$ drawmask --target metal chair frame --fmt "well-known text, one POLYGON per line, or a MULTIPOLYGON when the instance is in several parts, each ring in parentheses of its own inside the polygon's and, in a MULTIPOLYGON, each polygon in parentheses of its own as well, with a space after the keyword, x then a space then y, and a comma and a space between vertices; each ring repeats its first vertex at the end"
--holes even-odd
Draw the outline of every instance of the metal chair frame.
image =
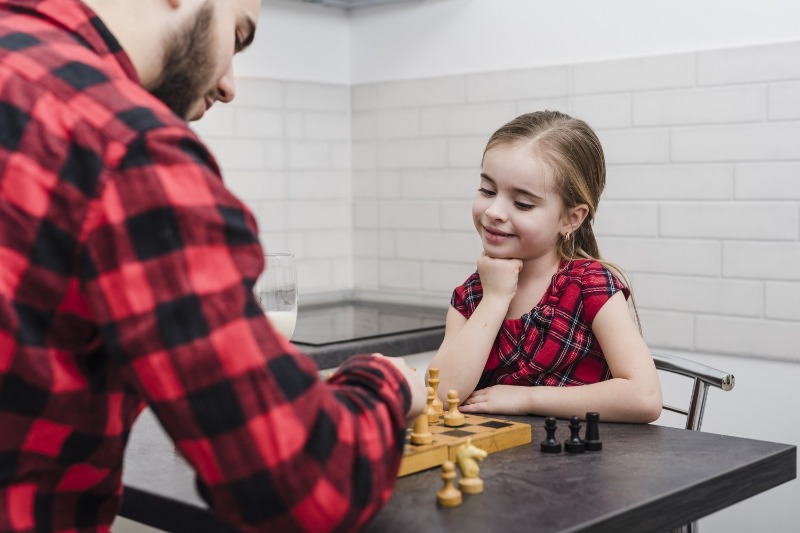
MULTIPOLYGON (((689 407, 684 409, 664 404, 663 409, 686 416, 685 430, 700 431, 702 423, 709 387, 713 386, 725 391, 731 390, 735 384, 735 378, 732 374, 677 356, 660 352, 652 352, 656 369, 681 375, 694 380, 689 407)), ((669 533, 698 533, 697 522, 691 522, 673 530, 669 533)))

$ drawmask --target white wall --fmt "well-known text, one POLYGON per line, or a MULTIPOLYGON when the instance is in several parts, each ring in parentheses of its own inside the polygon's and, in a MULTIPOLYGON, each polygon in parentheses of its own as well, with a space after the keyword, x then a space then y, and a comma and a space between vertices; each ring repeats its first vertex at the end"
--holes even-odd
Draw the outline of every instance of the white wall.
POLYGON ((651 1, 633 0, 416 0, 350 11, 276 0, 262 0, 262 17, 253 50, 241 56, 237 67, 239 74, 279 79, 341 83, 362 83, 533 67, 800 40, 800 3, 793 0, 700 0, 651 1))

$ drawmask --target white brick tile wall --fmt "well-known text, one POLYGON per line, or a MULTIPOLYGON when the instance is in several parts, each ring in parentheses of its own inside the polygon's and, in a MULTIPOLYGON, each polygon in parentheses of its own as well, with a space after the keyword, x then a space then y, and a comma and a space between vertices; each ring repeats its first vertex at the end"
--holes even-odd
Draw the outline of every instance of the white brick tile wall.
POLYGON ((301 140, 305 138, 305 130, 304 115, 302 111, 287 111, 283 113, 284 119, 284 127, 286 139, 293 140, 301 140))
POLYGON ((349 229, 334 230, 326 231, 321 230, 309 231, 305 233, 305 241, 306 250, 305 257, 322 259, 331 258, 350 258, 353 254, 353 240, 349 229))
POLYGON ((298 230, 304 230, 320 228, 352 228, 352 217, 350 202, 336 201, 323 201, 309 200, 307 201, 293 201, 288 203, 288 228, 298 230))
POLYGON ((605 200, 719 200, 733 198, 733 186, 734 166, 730 164, 710 164, 690 165, 672 164, 670 165, 609 165, 607 169, 607 180, 604 195, 605 200))
POLYGON ((475 231, 474 223, 472 218, 471 211, 472 202, 448 202, 441 205, 441 229, 447 231, 470 232, 475 231))
POLYGON ((419 137, 421 132, 420 123, 420 111, 413 109, 390 109, 392 110, 381 111, 377 113, 377 137, 381 139, 410 138, 415 138, 419 137))
MULTIPOLYGON (((684 313, 653 311, 640 309, 639 314, 644 338, 648 345, 668 349, 675 349, 690 350, 694 348, 694 319, 692 314, 684 313)), ((638 294, 634 285, 634 296, 638 294)))
POLYGON ((796 82, 778 83, 769 86, 769 98, 768 119, 773 120, 800 119, 800 82, 796 82))
POLYGON ((221 168, 228 170, 254 170, 266 168, 266 159, 264 149, 264 143, 257 140, 229 138, 207 138, 207 142, 212 152, 216 158, 221 168))
POLYGON ((240 137, 258 139, 282 139, 284 135, 284 124, 283 115, 280 111, 268 109, 243 109, 235 109, 236 134, 240 137))
POLYGON ((708 352, 734 354, 749 357, 771 357, 800 362, 800 324, 793 322, 745 319, 723 316, 711 316, 701 315, 696 318, 696 332, 695 349, 708 352))
MULTIPOLYGON (((569 111, 572 115, 585 121, 595 129, 631 127, 632 123, 632 94, 623 93, 621 94, 609 94, 593 96, 577 96, 573 98, 569 111)), ((561 109, 566 112, 566 108, 561 109)))
POLYGON ((349 113, 351 109, 351 92, 349 86, 298 82, 285 82, 285 88, 284 99, 287 109, 295 109, 325 111, 340 111, 349 113))
POLYGON ((484 135, 495 130, 501 125, 517 116, 516 107, 513 102, 456 106, 441 108, 427 108, 422 110, 422 136, 443 136, 484 135))
POLYGON ((462 76, 455 76, 429 79, 388 82, 378 84, 378 106, 383 109, 389 109, 399 107, 420 107, 461 104, 466 101, 466 78, 462 76))
POLYGON ((209 110, 204 116, 202 120, 190 123, 190 127, 201 137, 234 137, 236 134, 236 117, 237 109, 229 106, 216 105, 209 110))
POLYGON ((640 90, 661 90, 669 88, 692 87, 695 83, 695 54, 682 54, 579 64, 572 66, 572 92, 577 95, 640 90))
POLYGON ((378 145, 378 163, 381 168, 428 168, 432 167, 443 168, 447 166, 447 141, 443 139, 423 139, 418 140, 407 140, 381 141, 378 145))
POLYGON ((788 320, 800 322, 800 283, 796 282, 792 283, 780 282, 766 282, 766 309, 765 314, 766 318, 788 320))
POLYGON ((461 167, 473 169, 479 174, 480 164, 487 139, 484 137, 460 137, 450 139, 448 146, 448 165, 451 167, 461 167))
POLYGON ((351 121, 349 113, 344 112, 330 113, 309 112, 303 114, 304 134, 304 139, 324 141, 328 140, 333 141, 344 141, 349 143, 351 137, 350 128, 351 121))
POLYGON ((371 111, 364 112, 353 112, 351 119, 351 141, 358 141, 374 139, 378 137, 378 113, 371 111))
POLYGON ((661 205, 661 235, 672 237, 703 238, 795 240, 798 236, 796 206, 785 204, 757 203, 722 203, 697 202, 693 203, 670 203, 661 205))
POLYGON ((270 170, 232 170, 224 173, 224 181, 227 187, 233 191, 239 198, 249 202, 255 202, 261 200, 277 200, 286 197, 286 179, 285 172, 270 170))
POLYGON ((372 111, 379 108, 379 88, 378 84, 364 84, 362 85, 357 85, 352 87, 351 97, 352 109, 356 114, 363 111, 372 111))
POLYGON ((671 152, 672 160, 678 162, 690 162, 707 161, 711 162, 728 161, 752 161, 795 160, 800 159, 800 145, 797 141, 800 136, 800 122, 777 122, 746 125, 732 125, 689 128, 676 128, 672 130, 672 141, 671 152))
POLYGON ((353 233, 353 245, 354 257, 370 257, 374 256, 374 251, 378 249, 379 243, 379 233, 377 230, 369 229, 356 229, 353 233))
POLYGON ((351 160, 353 171, 364 170, 378 169, 378 141, 354 141, 351 146, 352 162, 351 160))
POLYGON ((379 227, 389 229, 424 229, 435 228, 438 226, 440 217, 438 203, 432 202, 423 202, 407 201, 403 202, 389 201, 391 202, 380 202, 379 221, 379 227))
POLYGON ((467 77, 467 97, 469 102, 503 101, 519 99, 528 99, 567 95, 569 85, 569 69, 565 66, 558 66, 534 69, 506 71, 476 74, 467 77))
POLYGON ((800 200, 800 162, 788 162, 786 163, 742 163, 735 166, 734 180, 735 186, 735 198, 745 200, 800 200))
POLYGON ((800 54, 800 42, 785 43, 697 52, 697 69, 698 81, 699 85, 719 85, 792 79, 800 78, 800 62, 795 60, 800 54))
POLYGON ((766 113, 766 87, 761 85, 702 89, 648 92, 636 94, 633 101, 633 121, 635 125, 642 126, 752 122, 764 120, 766 113))
POLYGON ((232 105, 215 107, 194 129, 211 147, 233 192, 249 205, 257 217, 263 243, 273 251, 294 251, 302 261, 303 291, 356 290, 446 306, 452 289, 472 271, 481 248, 472 225, 471 210, 483 147, 493 131, 519 113, 542 109, 559 109, 585 119, 598 131, 608 162, 607 184, 594 227, 603 253, 631 274, 648 344, 658 347, 800 360, 800 199, 800 61, 799 42, 527 69, 374 83, 353 86, 260 79, 237 79, 237 98, 232 105))
POLYGON ((475 264, 467 265, 460 263, 424 263, 422 269, 422 289, 432 293, 441 294, 442 298, 444 302, 443 306, 448 306, 453 289, 462 284, 475 270, 475 264))
POLYGON ((352 178, 352 197, 357 200, 377 197, 378 191, 378 182, 376 178, 376 172, 372 171, 363 171, 355 170, 351 172, 352 178))
POLYGON ((421 289, 421 263, 414 261, 392 260, 386 260, 379 261, 379 287, 412 290, 417 290, 421 289))
POLYGON ((763 316, 764 291, 762 282, 679 276, 673 276, 642 274, 635 274, 632 281, 639 307, 650 310, 666 310, 713 314, 724 310, 724 314, 735 316, 758 317, 763 316))
MULTIPOLYGON (((284 81, 254 78, 243 78, 236 80, 236 90, 234 103, 232 106, 238 108, 262 108, 283 109, 285 106, 284 96, 286 92, 284 81)), ((212 109, 212 113, 216 111, 212 109)))
POLYGON ((598 130, 597 132, 604 149, 607 164, 630 164, 653 163, 664 163, 669 160, 670 150, 670 131, 664 127, 656 129, 628 129, 598 130))
POLYGON ((401 174, 401 185, 400 196, 404 198, 433 199, 432 198, 443 200, 454 199, 467 199, 472 200, 479 185, 479 167, 475 165, 475 169, 464 169, 460 168, 440 170, 404 170, 401 174))
POLYGON ((350 173, 345 171, 331 170, 297 171, 293 170, 288 172, 288 197, 292 199, 340 199, 349 201, 351 194, 350 173))
POLYGON ((480 241, 476 233, 447 233, 439 231, 397 231, 397 256, 404 259, 410 259, 440 261, 475 262, 481 251, 480 241))
POLYGON ((594 225, 594 233, 599 236, 621 235, 632 236, 649 236, 654 237, 658 235, 658 204, 654 202, 622 202, 610 201, 600 201, 594 225))
POLYGON ((377 180, 378 188, 378 197, 382 199, 396 199, 401 196, 402 178, 402 171, 396 170, 382 170, 378 172, 377 180))
POLYGON ((559 98, 555 97, 549 97, 551 98, 518 100, 516 104, 516 115, 537 111, 546 110, 555 110, 567 112, 570 108, 570 99, 566 97, 559 98))
POLYGON ((332 163, 331 151, 331 147, 330 143, 318 141, 298 141, 289 145, 288 154, 288 162, 289 168, 296 169, 311 169, 322 170, 330 168, 332 163))
POLYGON ((367 201, 355 201, 353 214, 354 220, 354 228, 359 229, 377 229, 378 227, 379 206, 377 201, 371 200, 367 201))
MULTIPOLYGON (((723 276, 737 278, 774 280, 800 280, 800 243, 795 241, 786 243, 754 242, 726 242, 723 251, 723 276)), ((796 226, 792 229, 797 230, 796 226)))
POLYGON ((627 272, 656 273, 719 277, 722 273, 722 245, 719 241, 671 239, 663 239, 598 236, 598 244, 603 257, 622 266, 627 272), (691 257, 692 261, 687 261, 686 257, 691 257))

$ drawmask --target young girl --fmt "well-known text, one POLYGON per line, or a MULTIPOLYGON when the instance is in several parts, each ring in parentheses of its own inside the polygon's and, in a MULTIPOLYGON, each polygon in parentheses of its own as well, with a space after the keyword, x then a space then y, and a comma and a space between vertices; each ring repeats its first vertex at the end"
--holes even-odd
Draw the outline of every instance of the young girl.
POLYGON ((429 366, 440 369, 440 395, 453 388, 463 400, 462 412, 551 415, 565 418, 596 410, 605 421, 650 422, 659 417, 662 403, 661 390, 652 357, 631 317, 627 302, 630 292, 601 259, 591 225, 605 182, 604 152, 596 135, 586 123, 558 112, 546 111, 522 115, 497 130, 489 140, 483 154, 479 187, 471 212, 484 249, 477 262, 477 272, 455 289, 447 317, 444 341, 429 366))

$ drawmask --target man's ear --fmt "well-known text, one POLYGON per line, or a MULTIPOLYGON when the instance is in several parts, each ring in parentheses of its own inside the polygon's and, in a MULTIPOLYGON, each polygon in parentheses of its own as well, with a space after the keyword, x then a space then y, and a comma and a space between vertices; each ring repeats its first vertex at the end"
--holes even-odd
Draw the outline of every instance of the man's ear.
POLYGON ((584 204, 578 204, 578 205, 568 209, 564 221, 564 231, 570 233, 574 233, 582 224, 588 215, 589 211, 588 205, 584 204))

